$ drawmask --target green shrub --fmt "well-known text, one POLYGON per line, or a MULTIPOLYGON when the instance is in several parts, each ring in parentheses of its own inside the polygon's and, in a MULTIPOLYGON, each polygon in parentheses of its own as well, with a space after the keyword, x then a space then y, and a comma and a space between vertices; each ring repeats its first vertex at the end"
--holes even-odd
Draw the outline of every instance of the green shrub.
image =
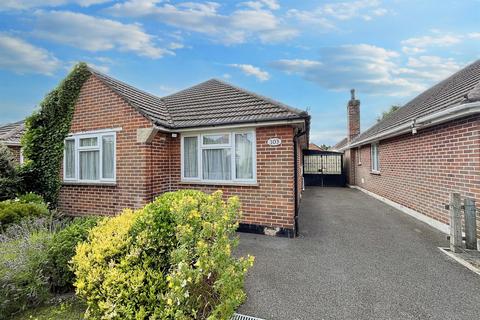
POLYGON ((51 291, 59 293, 67 292, 72 290, 75 277, 72 271, 69 262, 75 254, 75 248, 78 243, 87 240, 88 234, 91 228, 95 226, 98 220, 99 219, 95 217, 78 218, 74 218, 67 226, 56 233, 53 238, 48 253, 48 261, 46 269, 48 274, 51 291))
POLYGON ((32 203, 43 204, 45 203, 43 197, 39 195, 32 192, 31 192, 18 196, 18 201, 22 203, 32 203))
POLYGON ((18 191, 19 181, 20 181, 16 170, 16 165, 13 154, 11 152, 4 144, 0 143, 0 200, 12 199, 18 191))
POLYGON ((20 224, 16 224, 9 227, 4 233, 0 234, 0 319, 5 319, 17 312, 24 310, 29 307, 42 303, 50 296, 48 282, 48 276, 44 273, 44 268, 48 255, 48 251, 53 235, 52 228, 49 222, 44 219, 24 221, 20 224))
POLYGON ((50 213, 46 204, 42 203, 26 203, 19 201, 11 200, 7 200, 0 203, 0 228, 4 228, 10 224, 18 222, 25 218, 44 217, 49 215, 50 213))
POLYGON ((139 211, 126 210, 119 216, 101 222, 90 232, 88 241, 78 245, 73 259, 74 271, 77 278, 75 282, 77 294, 85 299, 88 307, 85 317, 95 319, 228 319, 245 298, 243 287, 244 276, 249 266, 253 265, 253 257, 239 259, 232 257, 231 251, 236 245, 238 240, 234 236, 240 211, 238 198, 234 197, 224 202, 220 191, 210 195, 198 191, 186 190, 163 194, 152 203, 139 211))

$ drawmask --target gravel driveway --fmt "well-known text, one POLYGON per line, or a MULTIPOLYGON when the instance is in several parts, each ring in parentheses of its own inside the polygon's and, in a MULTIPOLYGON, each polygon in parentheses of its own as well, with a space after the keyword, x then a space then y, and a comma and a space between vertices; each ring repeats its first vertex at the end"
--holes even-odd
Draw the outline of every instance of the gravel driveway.
POLYGON ((452 260, 438 250, 437 246, 448 246, 445 235, 399 211, 357 190, 345 188, 308 188, 304 194, 300 214, 300 237, 293 239, 277 238, 251 234, 241 234, 239 254, 252 254, 256 256, 256 264, 247 277, 246 286, 249 300, 239 309, 240 313, 267 319, 469 319, 480 320, 480 277, 452 260))

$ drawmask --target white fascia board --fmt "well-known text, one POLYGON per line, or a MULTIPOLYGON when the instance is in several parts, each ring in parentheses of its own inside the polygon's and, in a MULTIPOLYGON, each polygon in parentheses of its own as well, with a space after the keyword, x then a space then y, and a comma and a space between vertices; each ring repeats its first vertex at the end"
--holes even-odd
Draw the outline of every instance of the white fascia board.
MULTIPOLYGON (((415 126, 419 129, 430 127, 436 125, 470 115, 476 114, 480 113, 480 101, 468 103, 446 109, 435 113, 420 117, 415 119, 415 126)), ((368 138, 344 147, 340 151, 360 146, 399 135, 410 132, 411 130, 412 120, 389 130, 387 130, 368 138)))

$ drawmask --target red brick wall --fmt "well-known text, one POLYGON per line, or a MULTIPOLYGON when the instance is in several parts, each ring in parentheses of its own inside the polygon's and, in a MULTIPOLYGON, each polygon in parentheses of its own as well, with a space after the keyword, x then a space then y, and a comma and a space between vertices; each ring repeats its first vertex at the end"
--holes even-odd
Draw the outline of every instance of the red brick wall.
POLYGON ((187 188, 201 190, 205 192, 213 192, 221 188, 226 196, 238 195, 242 204, 243 217, 241 222, 251 224, 292 229, 294 228, 294 157, 293 144, 294 128, 287 126, 280 127, 261 127, 256 129, 257 149, 257 186, 208 185, 188 184, 181 183, 180 158, 180 136, 171 139, 171 190, 183 189, 187 188), (272 147, 266 144, 267 139, 277 137, 282 140, 282 144, 276 147, 272 147))
POLYGON ((117 161, 116 186, 94 185, 74 185, 64 184, 60 192, 59 209, 65 213, 77 215, 92 214, 111 215, 116 214, 125 208, 139 208, 157 196, 167 191, 188 188, 211 192, 222 189, 226 196, 238 195, 242 203, 243 217, 241 222, 251 224, 294 229, 294 159, 293 144, 294 128, 289 126, 256 128, 257 146, 257 186, 183 184, 180 180, 180 134, 173 139, 172 134, 157 133, 150 144, 137 143, 137 128, 149 128, 153 125, 96 78, 91 76, 83 87, 76 105, 70 133, 74 133, 112 128, 123 128, 117 134, 116 157, 117 161), (267 146, 266 141, 273 136, 282 139, 282 145, 275 147, 267 146))
POLYGON ((475 116, 421 130, 415 135, 408 134, 386 140, 380 141, 379 149, 380 165, 380 175, 370 174, 370 146, 362 146, 361 151, 362 164, 351 163, 355 168, 356 185, 396 202, 446 224, 449 223, 448 211, 444 209, 444 204, 449 203, 449 193, 454 192, 460 192, 462 196, 475 197, 478 206, 480 202, 480 116, 475 116))
POLYGON ((116 170, 117 186, 85 185, 64 185, 61 190, 59 201, 59 209, 69 214, 115 214, 125 208, 139 208, 150 200, 150 186, 152 182, 149 174, 150 166, 151 146, 137 143, 137 128, 147 128, 153 125, 133 108, 96 78, 92 75, 82 88, 79 98, 76 105, 70 132, 74 133, 111 128, 123 128, 117 133, 116 156, 117 163, 116 170))
MULTIPOLYGON (((151 198, 171 190, 171 179, 170 175, 171 169, 171 165, 173 160, 170 151, 170 146, 172 141, 171 134, 168 134, 159 132, 156 135, 152 143, 152 150, 151 185, 151 198)), ((180 161, 179 156, 177 161, 180 161)))

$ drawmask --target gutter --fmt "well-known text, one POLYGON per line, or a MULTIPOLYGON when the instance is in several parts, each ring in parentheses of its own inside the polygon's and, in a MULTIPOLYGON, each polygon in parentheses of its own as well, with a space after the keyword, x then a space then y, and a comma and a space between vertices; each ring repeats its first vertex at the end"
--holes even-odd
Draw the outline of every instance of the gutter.
MULTIPOLYGON (((294 202, 295 200, 294 209, 294 237, 298 236, 298 231, 299 227, 298 223, 299 207, 299 198, 298 194, 299 189, 298 180, 298 157, 304 154, 298 155, 298 138, 304 135, 307 135, 307 147, 309 143, 310 119, 310 117, 304 120, 306 124, 304 129, 296 134, 295 135, 293 140, 294 144, 294 202)), ((303 158, 302 161, 303 163, 303 158)))
POLYGON ((384 131, 376 134, 370 137, 348 145, 340 149, 339 151, 343 151, 352 148, 367 144, 372 142, 389 138, 412 132, 413 123, 416 129, 421 129, 426 128, 460 118, 480 113, 480 101, 474 101, 476 102, 467 103, 446 109, 427 115, 416 118, 413 119, 396 127, 384 131))
POLYGON ((309 120, 309 116, 304 118, 299 118, 282 120, 262 121, 258 121, 239 123, 235 124, 235 123, 224 125, 213 125, 192 127, 182 128, 168 128, 163 126, 155 125, 154 126, 155 129, 163 132, 175 133, 182 132, 190 132, 208 130, 213 130, 233 128, 251 127, 264 126, 272 126, 288 124, 300 124, 304 123, 309 120))

